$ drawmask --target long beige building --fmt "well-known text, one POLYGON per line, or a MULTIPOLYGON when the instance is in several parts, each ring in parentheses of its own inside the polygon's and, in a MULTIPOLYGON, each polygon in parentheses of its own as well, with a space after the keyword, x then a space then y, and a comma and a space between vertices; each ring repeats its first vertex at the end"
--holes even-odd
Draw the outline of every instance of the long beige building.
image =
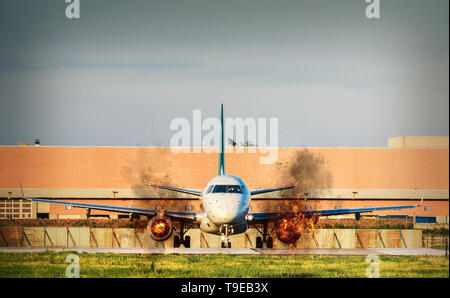
MULTIPOLYGON (((419 208, 396 211, 377 212, 376 215, 400 215, 437 217, 448 221, 449 205, 449 160, 448 137, 400 137, 389 139, 387 148, 278 148, 278 161, 272 164, 260 164, 260 157, 265 154, 248 152, 242 153, 232 152, 226 153, 226 171, 243 179, 251 189, 266 188, 294 184, 298 187, 293 191, 274 193, 253 197, 252 202, 252 211, 288 210, 295 207, 318 209, 410 204, 418 201, 424 195, 424 204, 419 208)), ((148 188, 145 181, 185 188, 201 190, 211 178, 217 174, 217 153, 173 153, 170 148, 140 147, 65 147, 43 146, 0 146, 0 218, 32 218, 36 217, 65 218, 85 218, 86 210, 75 208, 69 211, 63 206, 30 203, 20 200, 18 180, 22 182, 26 196, 141 207, 196 211, 201 209, 199 201, 192 196, 148 188)), ((92 210, 91 215, 108 215, 116 218, 119 214, 92 210)))

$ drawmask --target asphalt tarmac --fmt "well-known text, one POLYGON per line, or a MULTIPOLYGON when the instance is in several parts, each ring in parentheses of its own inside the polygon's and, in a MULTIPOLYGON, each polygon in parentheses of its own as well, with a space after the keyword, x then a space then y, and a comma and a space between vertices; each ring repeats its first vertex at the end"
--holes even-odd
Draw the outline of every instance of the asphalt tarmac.
POLYGON ((130 254, 193 254, 197 255, 212 254, 250 255, 318 255, 341 256, 355 256, 378 255, 407 256, 446 256, 445 250, 426 248, 376 248, 354 249, 265 249, 235 248, 148 248, 144 249, 136 248, 45 248, 1 247, 0 252, 43 252, 47 251, 64 252, 71 252, 75 251, 79 253, 107 253, 130 254))

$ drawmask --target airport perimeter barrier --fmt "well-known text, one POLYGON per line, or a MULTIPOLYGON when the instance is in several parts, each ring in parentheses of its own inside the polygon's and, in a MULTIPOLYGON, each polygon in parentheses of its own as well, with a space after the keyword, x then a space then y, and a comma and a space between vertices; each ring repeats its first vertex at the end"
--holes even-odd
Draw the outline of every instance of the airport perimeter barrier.
MULTIPOLYGON (((1 227, 0 232, 0 247, 29 247, 84 248, 94 247, 105 248, 173 248, 175 233, 173 233, 170 238, 162 242, 154 241, 149 235, 146 229, 120 228, 61 227, 1 227)), ((377 229, 315 229, 303 234, 297 242, 293 245, 286 244, 277 239, 275 232, 271 235, 273 242, 273 248, 366 248, 418 248, 428 246, 430 242, 424 238, 421 230, 377 229)), ((190 248, 215 248, 220 247, 220 236, 205 233, 198 229, 191 229, 184 235, 190 239, 190 248)), ((233 248, 256 248, 257 237, 262 237, 256 229, 249 229, 245 233, 231 236, 230 240, 233 248)))

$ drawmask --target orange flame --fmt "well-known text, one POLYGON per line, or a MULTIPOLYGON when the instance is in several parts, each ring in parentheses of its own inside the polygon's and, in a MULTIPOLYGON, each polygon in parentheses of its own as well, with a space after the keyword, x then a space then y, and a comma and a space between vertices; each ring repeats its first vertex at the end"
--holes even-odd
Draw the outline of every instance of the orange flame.
POLYGON ((168 223, 163 219, 156 219, 151 226, 151 232, 155 235, 159 237, 163 237, 169 233, 170 231, 170 227, 168 223))
POLYGON ((275 227, 275 231, 278 238, 281 242, 294 246, 296 242, 304 232, 308 232, 314 229, 316 224, 317 224, 318 218, 317 216, 313 217, 307 217, 300 213, 296 213, 296 208, 292 208, 295 210, 294 213, 287 213, 276 223, 275 227))

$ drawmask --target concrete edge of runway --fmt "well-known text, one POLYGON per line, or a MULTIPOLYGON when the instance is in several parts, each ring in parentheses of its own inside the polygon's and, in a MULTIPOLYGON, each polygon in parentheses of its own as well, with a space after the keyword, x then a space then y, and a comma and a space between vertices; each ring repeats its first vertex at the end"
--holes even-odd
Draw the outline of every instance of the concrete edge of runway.
POLYGON ((262 249, 238 248, 150 248, 146 249, 136 248, 44 248, 0 247, 0 253, 33 253, 49 251, 60 252, 95 253, 139 254, 184 254, 199 255, 218 254, 241 255, 276 255, 280 256, 299 255, 312 255, 335 256, 356 256, 379 255, 402 256, 446 256, 445 250, 426 248, 375 248, 353 249, 262 249))

